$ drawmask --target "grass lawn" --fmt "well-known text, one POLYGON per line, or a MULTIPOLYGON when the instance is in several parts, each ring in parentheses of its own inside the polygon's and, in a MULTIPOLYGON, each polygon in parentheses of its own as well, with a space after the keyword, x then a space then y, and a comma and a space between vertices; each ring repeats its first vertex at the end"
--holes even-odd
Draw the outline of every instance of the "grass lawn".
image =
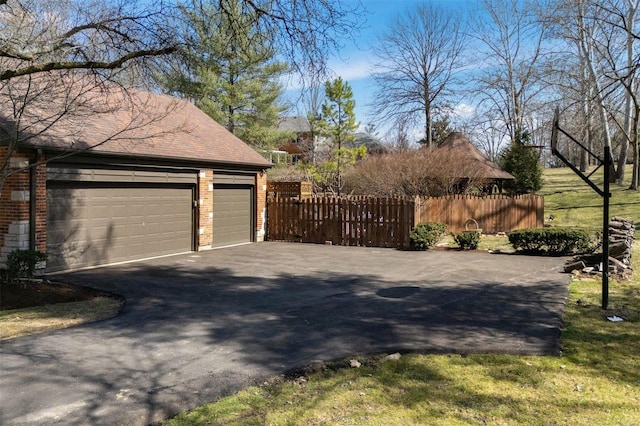
MULTIPOLYGON (((631 282, 610 282, 609 311, 600 310, 600 282, 594 279, 572 280, 564 321, 562 357, 530 357, 499 355, 404 355, 396 360, 385 360, 384 355, 358 360, 361 367, 349 367, 349 360, 302 377, 283 379, 248 389, 214 403, 206 405, 167 421, 167 425, 361 425, 489 424, 494 425, 640 425, 640 261, 640 243, 634 245, 635 274, 631 282), (624 318, 623 322, 609 322, 606 317, 615 314, 624 318)), ((584 226, 597 229, 601 226, 602 199, 567 169, 556 169, 545 172, 545 216, 554 215, 553 226, 584 226)), ((640 220, 640 194, 617 187, 612 188, 611 214, 640 220)))
MULTIPOLYGON (((602 230, 602 222, 603 200, 598 194, 570 170, 566 168, 544 170, 544 185, 540 193, 545 199, 545 222, 554 226, 580 226, 602 230), (553 221, 548 221, 549 216, 554 216, 553 221)), ((631 191, 627 189, 628 185, 619 185, 611 184, 610 217, 618 216, 630 218, 640 223, 640 191, 631 191)), ((602 189, 602 172, 595 174, 592 178, 602 189)))

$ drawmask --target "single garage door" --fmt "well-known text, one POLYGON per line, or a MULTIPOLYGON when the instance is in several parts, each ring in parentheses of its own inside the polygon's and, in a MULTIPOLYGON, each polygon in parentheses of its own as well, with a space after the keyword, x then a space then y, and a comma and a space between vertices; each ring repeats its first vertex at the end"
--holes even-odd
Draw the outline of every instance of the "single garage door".
POLYGON ((217 247, 252 242, 253 216, 253 188, 249 186, 235 186, 215 185, 213 193, 213 247, 217 247))
POLYGON ((52 181, 47 183, 47 234, 48 270, 60 270, 111 263, 161 255, 193 251, 193 210, 194 188, 191 184, 182 184, 131 182, 104 182, 52 181))

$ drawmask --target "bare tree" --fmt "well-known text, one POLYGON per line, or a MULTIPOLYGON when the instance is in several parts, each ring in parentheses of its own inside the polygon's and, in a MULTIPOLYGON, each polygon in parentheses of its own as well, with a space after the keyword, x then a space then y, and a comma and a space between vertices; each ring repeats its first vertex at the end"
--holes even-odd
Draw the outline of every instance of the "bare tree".
POLYGON ((637 34, 635 34, 637 22, 640 17, 638 11, 640 4, 639 0, 603 0, 599 6, 602 10, 599 23, 603 28, 603 40, 599 43, 594 40, 599 51, 605 62, 607 69, 605 73, 614 85, 619 85, 623 90, 622 120, 616 120, 616 114, 611 114, 622 135, 618 156, 616 174, 616 180, 621 183, 624 179, 629 147, 631 145, 634 152, 634 168, 630 187, 637 190, 639 183, 638 176, 638 126, 640 119, 638 115, 640 108, 637 90, 637 78, 639 53, 637 49, 637 34))
POLYGON ((311 164, 316 164, 316 146, 322 130, 322 105, 324 102, 324 89, 319 85, 314 85, 307 88, 303 93, 306 109, 306 117, 309 123, 309 139, 304 147, 306 157, 311 164))
POLYGON ((506 138, 501 120, 492 116, 488 113, 478 114, 469 119, 465 126, 465 133, 476 146, 492 161, 497 163, 505 146, 506 138))
MULTIPOLYGON (((22 171, 9 168, 11 154, 29 140, 51 131, 67 115, 97 114, 95 94, 123 85, 111 84, 124 78, 123 69, 128 69, 127 80, 153 64, 154 58, 173 52, 177 46, 163 24, 165 7, 161 2, 153 11, 138 8, 130 2, 115 2, 107 4, 96 1, 70 0, 59 2, 43 2, 36 0, 0 0, 0 93, 2 111, 0 123, 3 137, 0 145, 6 146, 6 154, 0 166, 0 191, 8 175, 22 171)), ((122 129, 114 129, 114 135, 122 129)))
POLYGON ((414 10, 408 10, 394 20, 385 33, 381 36, 375 52, 378 60, 376 67, 379 71, 373 74, 377 87, 373 103, 373 114, 377 116, 384 122, 397 122, 405 124, 419 124, 423 125, 425 145, 430 146, 434 143, 432 131, 434 118, 446 105, 453 88, 455 74, 462 66, 462 54, 466 39, 461 29, 461 21, 459 16, 430 4, 421 4, 414 10))
MULTIPOLYGON (((272 46, 301 76, 306 76, 313 84, 327 79, 327 59, 330 52, 336 52, 341 49, 345 40, 351 39, 362 27, 365 10, 360 1, 352 2, 343 2, 331 0, 271 0, 267 1, 249 0, 239 0, 241 10, 246 15, 254 16, 255 21, 252 26, 260 33, 270 35, 272 46)), ((231 14, 229 7, 231 3, 227 0, 214 0, 222 14, 231 14)), ((243 32, 238 21, 236 31, 243 32)))
POLYGON ((411 147, 411 142, 409 134, 409 126, 403 121, 401 120, 396 122, 394 126, 386 132, 385 138, 392 146, 394 151, 401 152, 408 151, 411 147))
MULTIPOLYGON (((589 140, 594 138, 594 132, 600 130, 602 137, 603 145, 611 150, 618 148, 618 167, 611 177, 619 182, 623 181, 629 145, 634 146, 634 111, 634 103, 637 98, 635 76, 637 69, 636 37, 634 30, 638 16, 637 12, 638 0, 574 0, 569 2, 557 2, 554 12, 557 31, 561 38, 568 42, 583 72, 576 81, 584 122, 584 137, 589 140), (616 128, 621 135, 619 147, 614 146, 614 132, 616 128)), ((586 168, 583 154, 581 168, 586 168)))
MULTIPOLYGON (((570 119, 566 122, 574 134, 579 135, 585 146, 594 152, 599 141, 597 134, 595 115, 598 109, 595 99, 595 85, 587 63, 594 60, 596 53, 590 41, 598 35, 597 28, 593 26, 578 25, 579 16, 585 16, 588 5, 582 0, 572 2, 556 1, 551 8, 540 8, 540 18, 546 22, 549 36, 556 43, 556 48, 549 59, 548 80, 560 95, 560 102, 563 106, 563 114, 570 119)), ((590 160, 587 150, 579 150, 574 145, 562 146, 563 151, 576 163, 583 172, 588 169, 590 160)))
POLYGON ((540 69, 544 53, 543 49, 546 29, 537 18, 530 1, 508 0, 483 0, 482 5, 485 13, 478 13, 473 20, 472 35, 480 44, 483 69, 477 82, 479 93, 482 97, 481 102, 494 115, 498 115, 506 128, 508 135, 512 141, 523 133, 525 117, 530 113, 535 100, 542 92, 544 85, 540 77, 540 69))
POLYGON ((135 2, 109 2, 70 0, 59 2, 43 2, 35 0, 0 0, 0 21, 2 25, 0 33, 0 81, 5 82, 18 77, 51 71, 80 69, 91 70, 116 70, 133 60, 167 54, 176 50, 170 33, 160 24, 166 9, 161 1, 153 11, 138 8, 135 2))
MULTIPOLYGON (((79 81, 78 71, 91 78, 82 82, 80 92, 89 90, 90 80, 98 90, 106 82, 122 82, 121 88, 126 88, 154 64, 156 59, 176 50, 174 9, 163 0, 153 2, 81 0, 42 1, 38 0, 0 0, 0 92, 14 103, 5 106, 6 123, 12 123, 13 128, 6 129, 4 139, 13 141, 9 147, 14 151, 21 141, 17 135, 26 134, 29 129, 20 128, 25 113, 33 116, 44 111, 30 111, 30 107, 61 80, 79 81)), ((240 7, 256 20, 255 27, 264 34, 271 34, 268 39, 283 57, 301 74, 317 77, 326 74, 326 61, 328 53, 340 48, 344 39, 349 37, 360 28, 362 5, 346 5, 330 0, 271 1, 239 0, 240 7)), ((55 111, 48 108, 46 121, 53 122, 73 111, 79 98, 76 93, 70 93, 55 111)), ((0 166, 0 189, 9 172, 8 160, 0 166)), ((227 0, 216 0, 220 13, 232 14, 227 0)), ((48 126, 39 126, 42 132, 48 132, 48 126)), ((236 20, 238 32, 245 31, 236 20)))

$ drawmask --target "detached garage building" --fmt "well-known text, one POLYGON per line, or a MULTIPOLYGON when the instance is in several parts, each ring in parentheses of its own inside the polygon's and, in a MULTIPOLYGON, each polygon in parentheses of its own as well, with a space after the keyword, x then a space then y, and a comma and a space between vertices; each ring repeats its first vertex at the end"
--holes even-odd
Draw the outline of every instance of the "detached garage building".
POLYGON ((0 131, 4 144, 0 141, 0 165, 11 152, 8 165, 9 176, 0 195, 0 263, 14 249, 36 249, 47 253, 47 271, 71 269, 258 241, 264 237, 266 170, 271 164, 255 151, 190 103, 167 96, 137 92, 125 94, 117 91, 107 95, 103 92, 88 100, 91 113, 76 113, 62 118, 44 132, 23 139, 18 149, 10 152, 6 140, 15 130, 15 123, 5 116, 0 117, 0 131))

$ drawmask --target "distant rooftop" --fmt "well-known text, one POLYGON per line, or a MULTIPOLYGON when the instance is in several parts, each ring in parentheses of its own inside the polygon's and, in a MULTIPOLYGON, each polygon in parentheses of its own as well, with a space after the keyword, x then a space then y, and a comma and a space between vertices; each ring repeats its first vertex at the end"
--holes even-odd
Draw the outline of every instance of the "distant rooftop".
POLYGON ((284 116, 286 117, 281 117, 279 122, 276 126, 278 130, 284 131, 303 132, 310 132, 311 128, 309 122, 306 117, 302 116, 284 116))
POLYGON ((352 148, 363 146, 367 147, 367 152, 371 154, 380 154, 385 153, 389 151, 388 147, 381 141, 377 138, 365 132, 355 132, 353 141, 346 144, 348 148, 349 147, 354 147, 352 148))

